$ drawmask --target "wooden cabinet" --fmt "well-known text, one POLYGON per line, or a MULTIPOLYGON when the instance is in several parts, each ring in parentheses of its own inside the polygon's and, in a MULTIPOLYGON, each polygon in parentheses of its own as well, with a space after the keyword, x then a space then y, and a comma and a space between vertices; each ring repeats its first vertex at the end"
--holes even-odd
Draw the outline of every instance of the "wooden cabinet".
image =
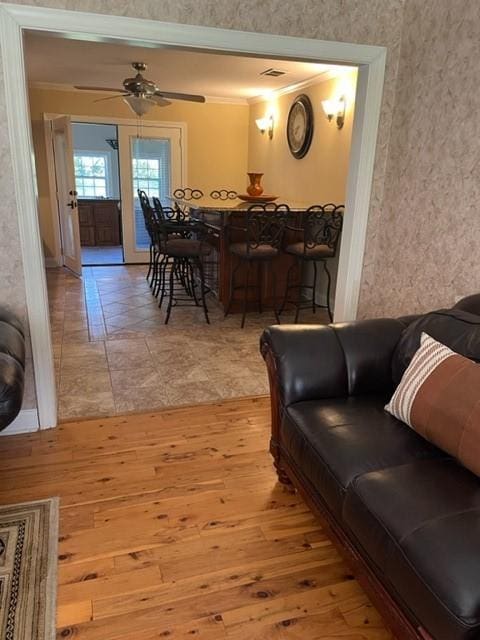
POLYGON ((80 233, 81 246, 116 246, 121 244, 121 235, 120 212, 119 201, 111 199, 79 199, 78 206, 80 233))

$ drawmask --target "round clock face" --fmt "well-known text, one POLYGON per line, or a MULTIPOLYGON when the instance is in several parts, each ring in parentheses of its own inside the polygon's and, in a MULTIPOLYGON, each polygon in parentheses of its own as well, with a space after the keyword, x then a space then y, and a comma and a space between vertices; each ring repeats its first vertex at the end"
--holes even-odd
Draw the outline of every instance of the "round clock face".
POLYGON ((313 133, 313 111, 311 103, 309 99, 306 95, 302 95, 295 99, 290 109, 287 124, 287 138, 290 150, 293 156, 297 158, 301 158, 305 156, 310 146, 313 133))

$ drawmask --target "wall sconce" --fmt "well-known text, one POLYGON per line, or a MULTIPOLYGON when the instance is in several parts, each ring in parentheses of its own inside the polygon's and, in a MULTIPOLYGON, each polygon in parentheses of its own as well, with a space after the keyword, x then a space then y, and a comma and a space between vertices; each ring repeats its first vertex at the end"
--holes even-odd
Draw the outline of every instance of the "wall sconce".
POLYGON ((255 120, 256 125, 262 134, 268 132, 269 139, 272 139, 273 137, 274 122, 273 115, 269 115, 268 117, 259 118, 255 120))
POLYGON ((340 98, 327 100, 322 101, 322 107, 330 123, 335 116, 336 120, 337 128, 340 129, 343 127, 345 120, 345 109, 346 109, 344 96, 341 96, 340 98))

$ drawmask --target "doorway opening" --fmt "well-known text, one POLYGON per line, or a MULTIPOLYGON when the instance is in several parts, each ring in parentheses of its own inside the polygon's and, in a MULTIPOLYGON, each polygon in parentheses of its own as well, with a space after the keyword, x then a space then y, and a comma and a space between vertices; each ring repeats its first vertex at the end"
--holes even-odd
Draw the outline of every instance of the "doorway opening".
POLYGON ((118 133, 116 125, 72 122, 73 152, 75 180, 75 189, 77 193, 78 213, 82 263, 82 267, 90 266, 123 264, 124 260, 122 233, 122 223, 118 145, 118 133))
MULTIPOLYGON (((7 91, 7 111, 12 140, 15 175, 23 178, 15 183, 18 208, 22 211, 20 230, 26 277, 26 295, 29 314, 36 321, 31 323, 32 344, 41 427, 53 426, 56 421, 55 388, 47 306, 45 279, 39 268, 42 262, 34 202, 35 185, 29 162, 31 143, 28 134, 28 113, 25 90, 16 80, 24 75, 21 63, 23 56, 22 36, 27 28, 36 33, 50 30, 54 13, 56 35, 68 34, 68 38, 99 41, 103 38, 138 46, 183 47, 256 57, 271 58, 275 63, 288 51, 289 60, 305 60, 360 65, 349 177, 346 193, 346 210, 351 214, 344 226, 341 248, 335 310, 336 320, 354 318, 357 306, 377 130, 381 103, 385 58, 384 48, 243 33, 198 27, 134 21, 127 18, 110 17, 103 21, 86 13, 80 25, 75 13, 37 10, 32 14, 30 9, 14 6, 3 11, 1 16, 3 31, 6 37, 5 80, 7 91)), ((214 121, 216 134, 219 125, 214 121)))
MULTIPOLYGON (((291 214, 286 222, 299 226, 310 207, 330 203, 344 209, 355 105, 357 68, 312 62, 180 50, 135 50, 135 56, 147 62, 148 81, 180 91, 172 95, 188 98, 152 104, 142 118, 127 120, 132 108, 118 88, 129 66, 122 63, 133 55, 126 45, 63 40, 27 33, 26 57, 32 114, 71 126, 81 248, 84 268, 86 251, 101 252, 112 239, 111 219, 104 219, 121 202, 116 239, 121 233, 124 262, 120 268, 94 262, 82 272, 83 284, 60 272, 48 273, 49 288, 54 294, 52 322, 56 329, 55 342, 61 344, 59 363, 59 407, 61 419, 125 412, 268 393, 266 370, 257 346, 262 329, 276 322, 275 308, 283 303, 282 322, 328 323, 326 307, 329 282, 315 271, 282 248, 298 237, 285 227, 285 240, 269 270, 257 263, 249 276, 260 284, 230 302, 229 291, 244 278, 243 266, 230 254, 231 228, 242 224, 251 203, 242 201, 251 168, 262 171, 265 192, 291 214), (206 253, 204 275, 208 290, 204 312, 187 278, 195 282, 192 263, 178 262, 176 273, 168 261, 168 246, 153 266, 149 265, 152 237, 138 196, 141 191, 158 214, 175 214, 161 229, 172 228, 167 241, 179 242, 174 228, 179 210, 185 222, 204 225, 206 253), (85 371, 80 356, 73 374, 71 366, 72 341, 85 344, 91 350, 103 347, 103 355, 96 356, 97 369, 85 371), (340 94, 345 104, 342 129, 323 112, 322 102, 340 94), (311 140, 302 154, 292 152, 293 134, 304 125, 311 140), (183 295, 182 304, 168 307, 175 277, 183 295), (267 113, 274 123, 271 135, 257 125, 267 113), (298 104, 312 104, 311 118, 304 122, 298 104), (88 80, 94 56, 97 61, 94 91, 88 80), (249 310, 244 324, 241 305, 248 295, 249 310), (188 202, 188 188, 201 196, 188 202), (67 72, 56 60, 72 61, 67 72), (186 201, 176 199, 176 191, 186 192, 186 201), (59 91, 57 86, 66 81, 75 83, 59 91), (300 315, 291 301, 303 305, 300 315), (197 102, 200 90, 209 97, 197 102), (260 303, 252 297, 260 289, 260 303), (275 65, 276 73, 263 73, 275 65), (99 230, 98 209, 103 216, 99 230)), ((339 257, 332 247, 328 265, 334 283, 339 257)), ((181 243, 199 242, 184 235, 181 243)), ((45 160, 37 153, 37 167, 45 160)), ((329 297, 333 307, 335 284, 329 297)))

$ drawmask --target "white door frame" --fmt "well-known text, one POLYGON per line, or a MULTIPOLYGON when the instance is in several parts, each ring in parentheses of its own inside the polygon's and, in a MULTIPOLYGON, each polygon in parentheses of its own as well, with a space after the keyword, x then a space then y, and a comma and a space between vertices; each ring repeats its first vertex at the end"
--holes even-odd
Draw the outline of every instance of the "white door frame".
POLYGON ((24 29, 45 31, 98 41, 114 41, 137 46, 173 45, 188 48, 327 62, 359 67, 346 201, 346 211, 340 255, 335 304, 335 320, 350 320, 356 318, 360 287, 378 128, 382 100, 386 52, 385 47, 335 42, 247 32, 123 17, 20 5, 0 4, 0 30, 7 116, 25 278, 26 302, 30 328, 40 428, 56 426, 57 416, 54 371, 45 273, 37 210, 37 190, 34 166, 22 33, 24 29))
MULTIPOLYGON (((49 192, 51 208, 51 215, 53 230, 53 256, 48 261, 46 266, 56 267, 61 266, 62 262, 60 231, 60 226, 57 209, 55 205, 55 195, 56 191, 55 174, 53 167, 52 136, 50 125, 52 121, 65 115, 70 117, 72 124, 78 123, 95 124, 138 126, 138 120, 134 118, 124 118, 109 116, 79 116, 72 114, 45 112, 43 114, 45 143, 47 154, 47 171, 49 186, 49 192)), ((188 185, 187 165, 188 149, 188 132, 187 123, 179 121, 149 121, 142 121, 141 130, 151 127, 171 128, 180 130, 182 150, 182 161, 181 172, 183 184, 188 185)), ((119 178, 120 182, 122 178, 120 174, 119 178)))

